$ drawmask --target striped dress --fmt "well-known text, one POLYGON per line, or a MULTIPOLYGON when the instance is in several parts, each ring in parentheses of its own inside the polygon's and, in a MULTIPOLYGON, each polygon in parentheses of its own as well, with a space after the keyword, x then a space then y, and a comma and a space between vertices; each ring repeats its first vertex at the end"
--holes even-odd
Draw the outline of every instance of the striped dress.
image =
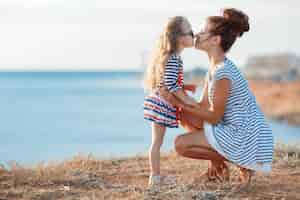
POLYGON ((225 58, 224 62, 218 66, 212 75, 207 74, 208 88, 208 99, 210 104, 212 105, 214 96, 215 82, 221 79, 229 79, 231 82, 231 86, 230 93, 227 100, 224 115, 222 119, 217 124, 211 125, 212 135, 207 137, 213 137, 214 142, 208 139, 209 143, 222 155, 230 161, 238 165, 249 169, 267 172, 271 171, 271 166, 273 155, 273 137, 272 132, 268 124, 266 123, 264 115, 257 104, 255 97, 249 89, 248 83, 240 71, 233 62, 226 58, 225 58))
POLYGON ((169 58, 165 66, 164 74, 162 74, 161 81, 159 85, 156 90, 155 90, 145 97, 144 102, 144 119, 145 119, 170 128, 178 128, 178 108, 177 108, 168 102, 159 95, 158 89, 165 85, 170 92, 174 92, 179 89, 183 88, 183 64, 181 58, 177 54, 172 54, 169 58))

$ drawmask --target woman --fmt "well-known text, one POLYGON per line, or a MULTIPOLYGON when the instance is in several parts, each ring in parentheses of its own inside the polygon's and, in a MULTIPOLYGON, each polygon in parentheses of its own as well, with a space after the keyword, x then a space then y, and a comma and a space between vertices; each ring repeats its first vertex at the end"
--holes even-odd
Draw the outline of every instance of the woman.
MULTIPOLYGON (((249 89, 247 82, 240 71, 231 60, 226 57, 226 54, 230 49, 238 37, 242 37, 243 33, 249 31, 248 16, 240 11, 232 8, 223 10, 222 16, 211 16, 207 18, 205 28, 196 35, 196 49, 206 52, 209 58, 210 66, 207 74, 202 96, 202 100, 197 108, 180 104, 183 110, 181 121, 183 125, 189 132, 185 134, 178 136, 175 141, 175 150, 182 156, 197 159, 210 160, 215 173, 228 178, 229 174, 225 161, 231 162, 239 167, 240 171, 240 180, 245 183, 249 183, 252 175, 254 171, 270 172, 273 155, 273 136, 271 130, 266 122, 263 114, 257 104, 254 96, 249 89)), ((164 97, 169 99, 173 99, 166 91, 164 97)))

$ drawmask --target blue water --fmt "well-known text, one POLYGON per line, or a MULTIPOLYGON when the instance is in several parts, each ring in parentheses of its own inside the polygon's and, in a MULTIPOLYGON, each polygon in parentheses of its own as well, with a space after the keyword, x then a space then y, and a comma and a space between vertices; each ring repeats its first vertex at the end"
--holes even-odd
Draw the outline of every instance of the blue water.
MULTIPOLYGON (((0 119, 0 163, 6 163, 11 160, 26 164, 32 164, 41 161, 61 160, 69 158, 77 154, 87 154, 91 153, 97 157, 105 157, 131 155, 147 152, 151 140, 150 127, 148 123, 143 120, 143 109, 142 105, 144 94, 141 84, 140 75, 136 73, 104 72, 23 72, 14 73, 0 72, 0 108, 1 112, 0 119)), ((300 127, 293 127, 281 122, 269 121, 275 136, 276 141, 287 143, 295 143, 300 142, 300 127)), ((163 147, 164 151, 173 149, 173 142, 176 135, 185 132, 181 129, 168 130, 163 147)), ((200 89, 195 96, 200 97, 200 89)))

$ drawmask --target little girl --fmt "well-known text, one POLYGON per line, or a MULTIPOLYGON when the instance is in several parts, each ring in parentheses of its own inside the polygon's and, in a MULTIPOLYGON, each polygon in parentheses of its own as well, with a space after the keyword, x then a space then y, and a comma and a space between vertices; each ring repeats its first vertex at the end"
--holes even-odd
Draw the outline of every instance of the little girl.
POLYGON ((179 109, 168 102, 159 95, 159 88, 164 87, 168 89, 178 100, 185 104, 193 106, 197 105, 197 102, 186 94, 183 89, 188 90, 195 91, 195 86, 191 85, 184 87, 183 80, 183 65, 180 54, 184 48, 193 47, 194 45, 194 36, 190 24, 186 18, 181 16, 178 16, 170 18, 161 35, 154 53, 153 59, 148 67, 144 81, 145 89, 149 90, 150 94, 145 97, 144 106, 144 118, 152 122, 152 143, 149 152, 150 173, 149 180, 149 186, 160 184, 162 180, 160 176, 160 148, 162 144, 164 135, 166 131, 166 127, 173 128, 178 128, 178 117, 179 109))

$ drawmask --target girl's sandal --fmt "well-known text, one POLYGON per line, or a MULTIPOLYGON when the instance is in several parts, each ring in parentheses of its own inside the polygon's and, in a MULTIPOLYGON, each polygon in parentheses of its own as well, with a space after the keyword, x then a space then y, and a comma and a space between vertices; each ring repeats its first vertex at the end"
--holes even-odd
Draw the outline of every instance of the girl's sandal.
POLYGON ((158 175, 154 175, 156 176, 149 176, 148 185, 149 188, 159 186, 161 182, 161 177, 158 175))
POLYGON ((155 176, 150 176, 149 178, 148 185, 149 189, 151 187, 157 187, 161 186, 172 185, 176 184, 176 177, 174 176, 163 176, 157 175, 155 176))

